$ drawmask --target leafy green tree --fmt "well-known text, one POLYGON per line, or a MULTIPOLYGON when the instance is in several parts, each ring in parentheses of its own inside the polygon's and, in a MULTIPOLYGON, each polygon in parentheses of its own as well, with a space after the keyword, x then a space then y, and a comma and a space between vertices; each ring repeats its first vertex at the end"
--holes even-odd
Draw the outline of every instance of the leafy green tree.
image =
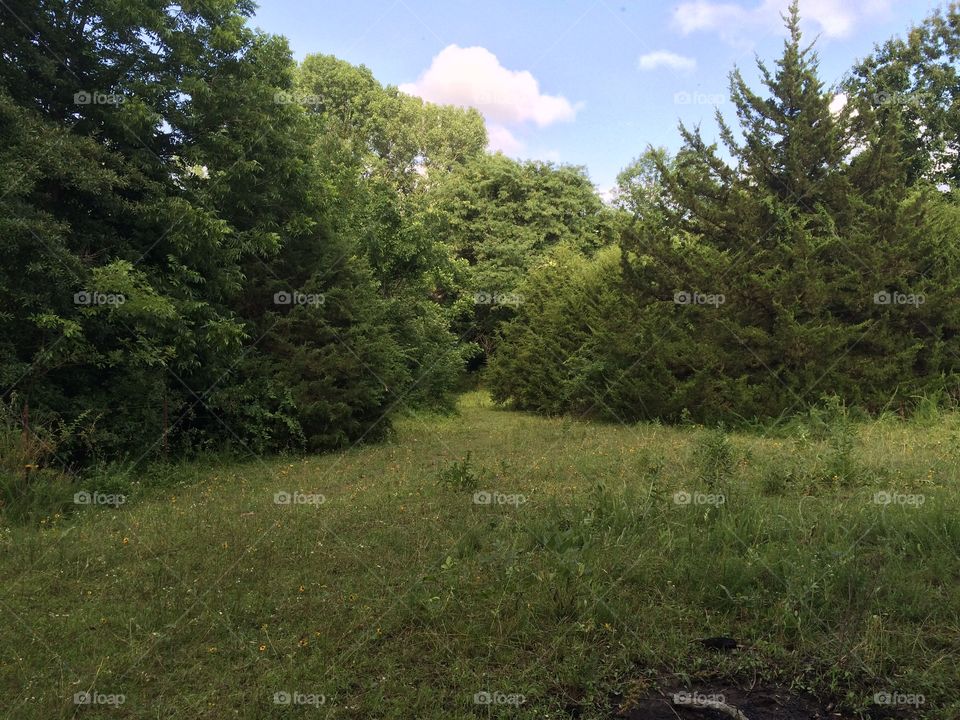
POLYGON ((457 172, 450 173, 433 189, 432 200, 443 209, 436 232, 446 237, 459 258, 469 263, 470 270, 465 290, 466 296, 459 331, 489 354, 494 348, 497 327, 512 316, 523 299, 518 289, 528 272, 540 262, 553 247, 566 246, 588 255, 613 241, 613 212, 603 204, 582 168, 534 161, 519 163, 500 154, 480 156, 457 172))
POLYGON ((398 325, 346 220, 337 215, 335 189, 323 175, 331 163, 312 143, 314 126, 300 104, 284 100, 294 89, 295 66, 285 41, 248 28, 253 4, 242 0, 184 6, 158 1, 142 3, 135 14, 128 5, 79 1, 68 5, 26 0, 8 5, 0 29, 7 60, 0 69, 0 162, 9 173, 1 201, 4 227, 0 364, 4 390, 29 403, 33 415, 55 424, 86 420, 85 447, 62 448, 72 459, 130 451, 138 457, 158 451, 167 417, 167 443, 176 449, 233 443, 259 451, 297 443, 315 449, 339 445, 380 430, 409 360, 396 338, 398 325), (323 304, 277 304, 276 292, 323 297, 323 304))
POLYGON ((662 219, 660 207, 666 200, 663 181, 660 172, 660 167, 665 166, 670 167, 672 161, 666 149, 651 147, 618 174, 614 203, 616 207, 628 214, 633 221, 650 223, 662 219))
POLYGON ((404 404, 449 405, 451 391, 461 375, 466 349, 450 331, 453 310, 445 299, 455 292, 461 274, 444 236, 434 231, 441 211, 434 198, 434 187, 463 164, 482 154, 487 138, 482 118, 477 112, 430 104, 399 92, 395 87, 382 87, 365 68, 352 66, 331 56, 309 55, 299 69, 296 96, 310 112, 313 121, 317 156, 336 195, 343 199, 337 212, 349 220, 342 225, 360 244, 387 303, 392 333, 407 360, 408 380, 401 384, 404 404))
POLYGON ((856 109, 861 120, 862 134, 870 132, 871 125, 879 123, 895 141, 908 166, 908 181, 911 185, 918 182, 943 183, 955 188, 960 186, 960 46, 960 4, 952 2, 936 11, 921 24, 910 29, 905 38, 894 38, 882 44, 869 56, 855 66, 844 84, 851 106, 856 109))

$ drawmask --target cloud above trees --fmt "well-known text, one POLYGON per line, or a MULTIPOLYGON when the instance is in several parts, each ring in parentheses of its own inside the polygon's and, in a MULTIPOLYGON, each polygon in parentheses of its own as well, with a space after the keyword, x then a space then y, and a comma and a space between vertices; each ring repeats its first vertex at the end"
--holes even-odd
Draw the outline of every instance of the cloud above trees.
POLYGON ((558 122, 573 121, 580 107, 561 95, 553 95, 542 92, 538 81, 530 71, 509 69, 503 66, 495 54, 483 47, 461 47, 452 43, 434 57, 429 68, 414 82, 399 85, 401 91, 431 102, 475 108, 482 113, 487 122, 491 150, 501 150, 508 154, 516 154, 525 147, 513 132, 518 128, 531 125, 542 128, 558 122))
POLYGON ((648 71, 663 68, 685 72, 690 72, 696 69, 697 64, 695 59, 664 50, 660 50, 641 55, 638 61, 638 66, 640 70, 648 71))

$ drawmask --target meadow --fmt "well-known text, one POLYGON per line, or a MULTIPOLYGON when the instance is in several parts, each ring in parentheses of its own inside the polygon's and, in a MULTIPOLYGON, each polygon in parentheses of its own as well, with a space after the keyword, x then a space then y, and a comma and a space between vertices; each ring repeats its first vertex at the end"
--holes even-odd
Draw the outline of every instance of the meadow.
POLYGON ((621 425, 542 417, 497 409, 482 391, 462 395, 455 415, 411 414, 399 420, 387 441, 331 454, 178 463, 86 482, 92 503, 39 517, 3 515, 0 530, 0 711, 9 718, 477 718, 611 718, 671 692, 764 687, 815 700, 834 717, 956 718, 960 636, 959 415, 928 410, 907 421, 891 414, 865 421, 831 405, 781 425, 733 433, 697 426, 621 425), (712 637, 736 639, 737 649, 722 651, 697 641, 712 637))

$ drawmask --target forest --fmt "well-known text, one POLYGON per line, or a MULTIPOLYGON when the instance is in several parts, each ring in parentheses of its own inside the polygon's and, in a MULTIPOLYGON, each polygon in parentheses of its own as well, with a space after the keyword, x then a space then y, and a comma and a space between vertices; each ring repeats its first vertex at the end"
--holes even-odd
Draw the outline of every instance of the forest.
POLYGON ((801 32, 803 2, 789 5, 780 56, 755 59, 759 85, 731 67, 727 111, 716 110, 719 137, 680 122, 675 152, 638 138, 610 196, 602 198, 585 167, 491 152, 485 119, 477 109, 427 102, 330 53, 296 60, 286 38, 253 28, 253 0, 3 0, 0 4, 0 542, 13 585, 0 599, 3 707, 13 717, 75 717, 74 691, 127 695, 108 717, 284 717, 308 712, 271 699, 293 680, 327 717, 605 717, 641 713, 653 690, 704 677, 725 682, 727 700, 674 701, 671 718, 765 717, 732 689, 753 670, 792 698, 816 696, 819 710, 775 717, 955 718, 960 518, 956 515, 960 378, 960 7, 950 2, 857 62, 835 87, 821 77, 816 39, 801 32), (141 674, 98 674, 111 655, 129 664, 181 615, 165 588, 222 579, 202 548, 254 547, 279 504, 322 505, 323 528, 303 514, 286 520, 254 576, 237 575, 225 633, 205 601, 196 610, 215 630, 176 636, 194 650, 179 660, 173 639, 141 674), (334 552, 340 543, 373 552, 390 589, 412 583, 396 625, 379 620, 381 588, 346 556, 331 559, 322 582, 282 559, 334 552), (324 629, 281 627, 301 610, 373 639, 360 664, 324 629), (907 519, 874 518, 851 497, 889 492, 907 519), (739 637, 737 658, 690 650, 690 641, 709 633, 739 637), (863 531, 874 554, 854 567, 846 564, 846 529, 863 531), (495 514, 466 521, 441 509, 466 493, 495 514), (114 631, 83 652, 65 647, 102 616, 114 631), (310 641, 338 668, 328 682, 308 679, 310 641), (868 703, 898 681, 927 703, 868 703), (611 628, 631 621, 647 640, 640 660, 611 628), (499 582, 484 590, 472 581, 485 556, 500 557, 499 582), (480 610, 511 648, 491 659, 480 610), (575 638, 541 670, 541 656, 565 626, 575 638), (639 595, 602 579, 644 572, 639 595), (136 531, 149 535, 152 551, 122 559, 136 531), (83 569, 90 562, 115 579, 93 591, 83 569), (475 679, 496 667, 505 678, 498 694, 475 679), (690 569, 705 548, 717 548, 717 567, 690 569), (217 691, 233 697, 242 711, 208 706, 217 691), (436 563, 406 570, 403 563, 434 549, 436 563), (286 587, 311 610, 274 597, 272 586, 286 587), (392 697, 370 679, 382 675, 398 683, 392 697), (21 623, 34 602, 46 620, 21 623), (256 510, 257 534, 237 525, 256 510), (238 496, 208 508, 209 492, 238 496), (660 554, 636 570, 646 544, 660 554), (245 684, 263 696, 243 707, 245 684), (71 659, 41 659, 51 645, 71 659), (912 442, 915 455, 887 457, 912 442), (79 611, 88 591, 101 603, 79 611))

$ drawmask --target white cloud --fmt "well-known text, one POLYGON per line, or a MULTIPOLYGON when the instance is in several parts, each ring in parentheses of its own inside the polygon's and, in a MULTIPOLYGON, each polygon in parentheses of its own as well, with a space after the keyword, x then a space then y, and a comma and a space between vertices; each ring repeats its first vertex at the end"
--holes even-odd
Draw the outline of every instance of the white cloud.
POLYGON ((509 130, 501 125, 493 124, 488 123, 487 131, 488 133, 488 148, 494 152, 500 151, 509 156, 513 156, 519 153, 525 148, 525 144, 514 136, 509 130))
POLYGON ((501 65, 496 56, 484 47, 462 48, 454 44, 447 47, 434 57, 430 66, 416 82, 401 85, 400 90, 432 102, 472 107, 481 111, 489 120, 502 124, 532 122, 541 127, 560 121, 574 120, 577 110, 565 97, 541 93, 538 81, 530 72, 509 70, 501 65))
POLYGON ((839 93, 834 95, 829 105, 829 111, 834 115, 839 114, 846 106, 848 102, 848 96, 844 93, 839 93))
POLYGON ((644 70, 654 70, 658 68, 665 67, 674 70, 688 72, 693 71, 696 67, 696 59, 684 56, 665 50, 659 50, 642 55, 639 59, 638 64, 639 69, 644 70))
MULTIPOLYGON (((787 11, 790 0, 761 0, 750 8, 733 2, 717 2, 713 0, 689 0, 680 4, 674 12, 674 23, 684 35, 699 31, 715 31, 728 38, 742 32, 759 29, 774 31, 782 27, 781 15, 787 11)), ((822 32, 824 36, 834 38, 848 36, 861 21, 889 12, 893 0, 802 0, 800 4, 801 17, 807 23, 813 25, 816 32, 822 32)))
POLYGON ((691 2, 684 2, 677 7, 674 12, 674 21, 684 35, 701 30, 722 29, 742 23, 749 14, 745 9, 737 5, 729 3, 719 3, 708 0, 695 0, 691 2))
POLYGON ((532 123, 539 127, 574 119, 579 108, 563 96, 541 93, 538 80, 528 71, 509 70, 503 66, 495 54, 482 47, 463 48, 453 44, 445 48, 434 57, 429 68, 414 82, 399 85, 402 92, 420 97, 430 102, 476 108, 482 113, 487 121, 491 147, 512 155, 523 149, 523 143, 516 138, 508 127, 532 123))

